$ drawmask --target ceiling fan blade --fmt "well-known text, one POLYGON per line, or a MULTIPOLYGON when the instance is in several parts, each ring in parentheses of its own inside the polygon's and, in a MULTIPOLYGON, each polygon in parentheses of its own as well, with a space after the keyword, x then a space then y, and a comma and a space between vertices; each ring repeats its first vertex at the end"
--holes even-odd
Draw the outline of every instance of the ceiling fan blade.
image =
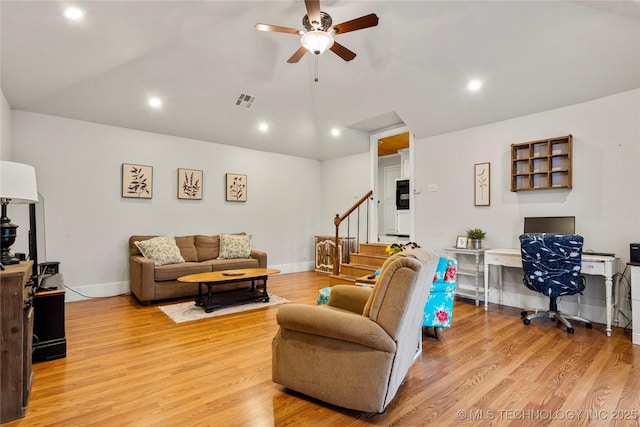
POLYGON ((336 34, 340 34, 371 27, 378 25, 379 20, 376 14, 371 14, 364 16, 348 21, 332 26, 331 29, 335 30, 336 34))
POLYGON ((300 33, 300 31, 296 29, 291 28, 272 25, 267 24, 257 23, 255 26, 256 29, 260 31, 281 32, 283 33, 296 34, 296 35, 300 33))
POLYGON ((319 0, 305 0, 305 3, 307 11, 307 15, 310 23, 316 22, 319 24, 321 23, 320 10, 320 5, 319 0))
POLYGON ((333 45, 331 46, 330 50, 339 56, 345 61, 349 61, 355 58, 356 54, 352 51, 337 42, 334 41, 333 45))
POLYGON ((300 46, 296 52, 286 61, 289 63, 296 63, 304 56, 307 51, 306 47, 300 46))

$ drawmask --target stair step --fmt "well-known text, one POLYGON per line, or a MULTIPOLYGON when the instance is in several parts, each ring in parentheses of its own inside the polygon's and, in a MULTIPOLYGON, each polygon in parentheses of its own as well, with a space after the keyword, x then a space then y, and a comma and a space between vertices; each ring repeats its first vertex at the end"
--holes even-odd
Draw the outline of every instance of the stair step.
POLYGON ((351 263, 355 264, 366 265, 372 266, 378 268, 382 266, 385 261, 388 257, 388 255, 383 255, 363 253, 351 253, 350 256, 351 263))
POLYGON ((350 264, 342 264, 340 273, 344 275, 359 277, 369 275, 375 273, 377 267, 365 265, 349 263, 350 264))
POLYGON ((329 274, 329 286, 333 287, 332 286, 340 284, 355 285, 356 281, 356 277, 352 276, 343 275, 343 274, 339 275, 335 275, 331 274, 330 276, 329 274))
POLYGON ((385 243, 360 243, 360 249, 359 253, 362 254, 388 255, 386 252, 386 247, 389 245, 385 243))

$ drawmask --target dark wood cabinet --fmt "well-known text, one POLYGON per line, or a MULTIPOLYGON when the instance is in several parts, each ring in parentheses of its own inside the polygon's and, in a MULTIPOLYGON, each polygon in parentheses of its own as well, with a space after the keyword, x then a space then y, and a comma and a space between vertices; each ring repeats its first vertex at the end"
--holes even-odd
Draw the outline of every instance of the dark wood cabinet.
POLYGON ((33 376, 31 359, 34 310, 32 306, 33 295, 32 285, 30 281, 33 262, 28 261, 13 265, 5 266, 5 270, 0 271, 0 382, 2 389, 0 395, 0 423, 23 417, 25 416, 33 376))

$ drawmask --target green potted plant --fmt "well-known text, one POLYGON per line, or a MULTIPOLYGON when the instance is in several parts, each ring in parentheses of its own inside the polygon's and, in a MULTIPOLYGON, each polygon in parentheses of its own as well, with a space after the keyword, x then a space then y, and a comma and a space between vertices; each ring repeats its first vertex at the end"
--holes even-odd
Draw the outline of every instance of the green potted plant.
POLYGON ((478 249, 482 248, 482 241, 486 236, 486 232, 479 228, 472 229, 467 229, 467 237, 470 241, 470 247, 473 249, 478 249))

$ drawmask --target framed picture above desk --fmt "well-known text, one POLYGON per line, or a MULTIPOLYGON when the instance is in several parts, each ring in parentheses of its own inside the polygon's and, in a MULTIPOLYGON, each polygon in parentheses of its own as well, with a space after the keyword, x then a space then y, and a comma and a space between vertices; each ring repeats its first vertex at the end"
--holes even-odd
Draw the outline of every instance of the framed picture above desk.
MULTIPOLYGON (((617 258, 610 256, 591 255, 587 253, 582 253, 582 259, 581 274, 600 276, 604 277, 606 298, 606 335, 611 337, 612 311, 614 305, 613 298, 613 278, 617 258)), ((499 266, 498 273, 497 288, 499 292, 499 305, 503 304, 502 267, 513 267, 522 268, 521 253, 520 249, 509 248, 507 249, 489 249, 484 252, 484 268, 485 312, 488 308, 489 286, 490 272, 489 265, 499 266)))

